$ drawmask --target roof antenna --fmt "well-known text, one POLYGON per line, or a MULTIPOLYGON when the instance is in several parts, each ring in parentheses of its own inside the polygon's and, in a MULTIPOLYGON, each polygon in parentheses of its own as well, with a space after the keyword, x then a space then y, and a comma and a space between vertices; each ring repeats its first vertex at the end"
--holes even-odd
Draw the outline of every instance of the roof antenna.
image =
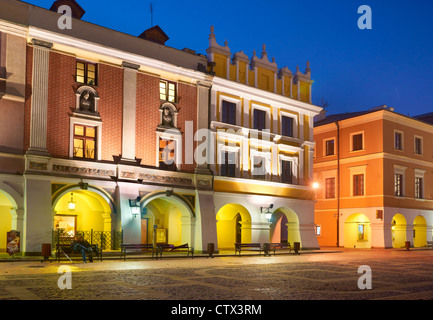
POLYGON ((150 3, 150 7, 151 19, 151 27, 153 27, 153 5, 154 4, 150 3))

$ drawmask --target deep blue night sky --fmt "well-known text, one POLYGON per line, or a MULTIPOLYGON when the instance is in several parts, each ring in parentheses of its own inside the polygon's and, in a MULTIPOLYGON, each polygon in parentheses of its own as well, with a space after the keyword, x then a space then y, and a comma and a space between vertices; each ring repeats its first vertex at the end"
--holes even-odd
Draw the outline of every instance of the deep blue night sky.
MULTIPOLYGON (((151 26, 150 4, 153 4, 153 24, 161 27, 171 39, 165 44, 178 49, 189 48, 206 55, 210 26, 214 24, 217 42, 221 45, 227 40, 232 53, 242 50, 251 58, 254 48, 259 56, 265 43, 270 60, 274 56, 279 69, 285 66, 294 72, 298 64, 301 71, 305 71, 306 61, 310 61, 313 81, 313 103, 320 104, 322 98, 328 102, 328 114, 350 111, 358 111, 384 104, 394 107, 398 113, 414 115, 433 111, 433 0, 327 0, 229 1, 129 0, 125 1, 91 0, 76 0, 86 11, 83 20, 136 36, 151 26), (372 30, 360 30, 357 23, 360 16, 357 11, 361 5, 369 5, 372 10, 372 30)), ((48 9, 54 0, 27 0, 26 2, 48 9)))

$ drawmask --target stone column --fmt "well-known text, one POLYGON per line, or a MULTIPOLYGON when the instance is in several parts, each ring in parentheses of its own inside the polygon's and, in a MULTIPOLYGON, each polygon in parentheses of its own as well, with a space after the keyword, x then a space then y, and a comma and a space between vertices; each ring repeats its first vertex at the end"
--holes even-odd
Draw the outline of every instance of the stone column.
POLYGON ((30 136, 30 145, 27 153, 35 155, 49 156, 46 143, 47 139, 47 119, 48 97, 49 58, 49 54, 53 44, 43 41, 35 39, 32 39, 33 47, 33 61, 32 84, 31 111, 30 136))
MULTIPOLYGON (((195 169, 195 174, 211 174, 209 163, 212 163, 214 155, 213 152, 215 151, 211 146, 212 140, 211 142, 212 136, 210 133, 209 123, 210 110, 209 106, 210 102, 210 98, 211 84, 200 80, 197 84, 197 92, 198 96, 197 103, 198 103, 197 110, 197 130, 207 130, 208 133, 206 137, 206 141, 198 142, 200 144, 204 143, 207 144, 206 149, 206 161, 203 163, 197 163, 195 169)), ((185 141, 185 145, 194 145, 194 141, 185 141)), ((190 148, 186 148, 186 152, 193 152, 190 148)), ((185 155, 185 160, 187 157, 191 160, 191 155, 185 155)), ((201 151, 204 148, 200 148, 201 151)))
POLYGON ((121 160, 128 162, 128 161, 135 162, 135 146, 136 138, 135 134, 136 124, 136 102, 137 80, 137 73, 140 66, 123 61, 122 65, 124 69, 123 92, 123 116, 122 139, 122 155, 121 160))

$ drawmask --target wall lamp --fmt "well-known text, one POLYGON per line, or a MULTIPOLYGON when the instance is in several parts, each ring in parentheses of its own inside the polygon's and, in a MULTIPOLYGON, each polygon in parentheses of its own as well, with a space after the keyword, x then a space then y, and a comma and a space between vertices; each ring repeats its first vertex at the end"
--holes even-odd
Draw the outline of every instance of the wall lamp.
POLYGON ((174 194, 174 188, 170 189, 172 190, 166 190, 166 196, 169 197, 174 194))
POLYGON ((271 205, 268 207, 260 207, 260 213, 264 214, 266 219, 267 219, 269 222, 272 216, 272 212, 269 210, 273 208, 273 204, 269 204, 271 205))
POLYGON ((75 210, 76 204, 73 199, 73 193, 71 193, 71 199, 68 203, 68 209, 72 211, 75 210))
POLYGON ((139 196, 135 199, 129 199, 129 204, 131 208, 132 216, 133 214, 134 218, 138 218, 137 217, 140 213, 140 205, 141 197, 139 196))

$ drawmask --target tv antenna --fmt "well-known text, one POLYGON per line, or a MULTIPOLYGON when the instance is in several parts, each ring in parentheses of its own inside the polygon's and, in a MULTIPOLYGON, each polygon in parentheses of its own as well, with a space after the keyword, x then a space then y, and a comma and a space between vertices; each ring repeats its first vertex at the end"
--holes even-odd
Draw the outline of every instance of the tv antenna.
POLYGON ((153 5, 154 4, 150 3, 150 7, 151 21, 151 27, 153 27, 153 5))

